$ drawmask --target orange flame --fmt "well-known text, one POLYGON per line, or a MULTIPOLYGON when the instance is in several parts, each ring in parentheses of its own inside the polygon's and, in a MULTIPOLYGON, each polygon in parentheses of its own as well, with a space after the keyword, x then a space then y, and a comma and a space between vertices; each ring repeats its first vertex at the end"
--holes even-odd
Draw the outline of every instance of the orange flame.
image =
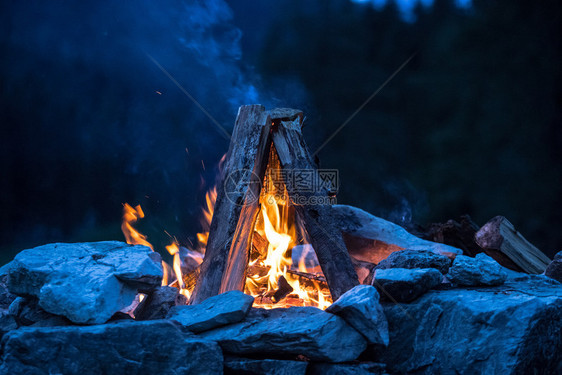
POLYGON ((121 228, 124 235, 128 244, 135 244, 148 246, 149 248, 153 249, 153 247, 146 239, 147 237, 134 229, 133 226, 138 220, 144 218, 144 213, 140 205, 138 205, 134 208, 127 203, 123 204, 123 212, 122 223, 121 228))

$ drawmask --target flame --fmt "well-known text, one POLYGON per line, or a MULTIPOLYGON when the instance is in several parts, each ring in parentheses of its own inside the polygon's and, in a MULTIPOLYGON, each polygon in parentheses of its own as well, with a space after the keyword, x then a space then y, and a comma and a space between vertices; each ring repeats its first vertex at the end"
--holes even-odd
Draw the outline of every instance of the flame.
POLYGON ((178 282, 178 286, 180 291, 180 294, 184 295, 189 300, 191 293, 185 286, 183 279, 181 267, 181 259, 179 255, 179 245, 175 242, 165 247, 166 249, 169 253, 169 254, 173 256, 173 265, 172 267, 175 273, 178 282))
MULTIPOLYGON (((289 203, 288 194, 284 186, 272 188, 271 184, 262 193, 260 198, 261 208, 259 217, 254 231, 268 241, 266 256, 261 255, 249 263, 245 288, 245 292, 255 297, 254 306, 265 308, 296 306, 313 306, 324 309, 332 303, 329 291, 323 287, 319 281, 313 279, 301 283, 300 277, 289 271, 299 271, 309 275, 320 276, 314 272, 317 268, 307 268, 305 260, 308 251, 303 251, 298 261, 297 269, 292 269, 293 261, 290 250, 298 244, 294 210, 292 212, 289 203), (280 281, 282 277, 293 290, 289 293, 281 293, 280 301, 276 301, 276 293, 280 288, 280 281)), ((270 159, 270 165, 276 161, 270 159)), ((282 287, 287 289, 286 285, 282 287)))
POLYGON ((134 244, 143 245, 147 246, 153 250, 153 246, 146 240, 147 237, 134 229, 133 226, 138 220, 144 218, 144 213, 140 205, 133 207, 127 203, 123 204, 123 212, 122 223, 121 228, 124 235, 128 244, 134 244))
POLYGON ((201 222, 202 232, 197 233, 198 247, 198 251, 203 254, 205 253, 207 243, 208 239, 210 226, 214 212, 214 206, 216 202, 217 194, 217 190, 216 186, 207 192, 205 197, 206 205, 202 210, 203 216, 201 222))

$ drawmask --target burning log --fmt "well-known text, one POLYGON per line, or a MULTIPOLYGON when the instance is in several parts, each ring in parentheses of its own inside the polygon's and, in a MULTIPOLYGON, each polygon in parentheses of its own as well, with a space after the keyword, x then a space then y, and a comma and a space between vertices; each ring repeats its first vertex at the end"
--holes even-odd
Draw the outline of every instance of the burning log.
POLYGON ((538 274, 543 273, 551 260, 537 248, 524 238, 504 216, 496 216, 482 227, 476 234, 475 239, 479 246, 486 250, 486 253, 492 257, 499 263, 506 266, 505 258, 507 258, 518 266, 525 272, 533 274, 538 274))
MULTIPOLYGON (((320 264, 327 281, 333 300, 337 299, 348 290, 359 284, 358 278, 340 232, 333 219, 332 206, 327 203, 329 197, 333 195, 332 189, 324 186, 311 192, 300 191, 292 179, 288 179, 284 182, 297 214, 301 218, 311 243, 315 250, 320 264), (303 197, 306 203, 302 205, 303 197), (322 204, 317 202, 327 202, 322 204)), ((277 151, 282 168, 287 171, 305 170, 312 174, 316 181, 319 181, 318 172, 311 158, 301 132, 302 114, 293 112, 288 118, 280 115, 272 116, 275 120, 276 128, 273 134, 273 142, 277 151)))
POLYGON ((217 199, 214 213, 210 228, 206 254, 201 267, 201 272, 194 290, 190 303, 195 304, 220 293, 231 290, 242 290, 244 286, 245 270, 248 262, 251 237, 258 211, 260 184, 265 172, 267 157, 271 143, 270 134, 271 121, 262 105, 249 105, 240 107, 228 153, 226 158, 225 169, 221 177, 222 182, 217 187, 217 199))
POLYGON ((278 290, 273 294, 272 299, 275 302, 279 302, 292 292, 293 292, 293 288, 290 285, 285 278, 285 277, 281 276, 278 281, 278 290))

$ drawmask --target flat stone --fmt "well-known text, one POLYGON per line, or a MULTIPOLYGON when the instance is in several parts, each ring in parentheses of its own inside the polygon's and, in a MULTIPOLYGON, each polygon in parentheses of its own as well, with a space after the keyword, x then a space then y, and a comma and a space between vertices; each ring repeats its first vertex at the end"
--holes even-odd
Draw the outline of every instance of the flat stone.
POLYGON ((133 315, 136 320, 149 320, 164 319, 167 315, 172 307, 187 304, 187 298, 179 293, 177 288, 165 286, 161 286, 146 295, 146 297, 142 300, 134 311, 133 315))
POLYGON ((401 268, 411 269, 424 268, 434 268, 438 270, 443 274, 447 274, 447 273, 452 262, 448 257, 441 255, 429 250, 414 250, 406 249, 404 250, 394 252, 385 259, 380 262, 375 268, 378 269, 401 268))
POLYGON ((308 375, 381 375, 386 374, 385 369, 386 365, 379 363, 372 362, 370 363, 344 364, 318 363, 311 363, 309 366, 309 370, 308 375))
POLYGON ((303 355, 312 360, 328 362, 342 362, 354 360, 366 347, 366 340, 353 328, 345 322, 342 318, 313 307, 292 307, 267 310, 263 309, 252 309, 243 321, 202 333, 201 337, 218 342, 225 352, 237 355, 249 355, 253 354, 279 356, 292 356, 303 355))
POLYGON ((393 252, 406 249, 413 250, 426 250, 453 258, 457 254, 462 254, 462 250, 454 247, 421 239, 411 234, 398 225, 370 214, 358 208, 345 205, 334 205, 333 211, 336 222, 343 234, 344 240, 349 251, 352 256, 359 260, 376 264, 389 256, 393 252))
POLYGON ((239 291, 230 291, 207 299, 200 303, 195 305, 177 306, 171 308, 167 316, 168 319, 173 319, 191 331, 197 333, 205 331, 225 325, 241 321, 247 314, 253 304, 254 298, 239 291))
POLYGON ((105 322, 115 313, 131 304, 138 292, 153 289, 161 284, 162 270, 160 255, 147 247, 138 245, 134 246, 114 241, 102 242, 67 244, 63 243, 51 244, 22 251, 14 259, 8 273, 8 287, 11 293, 23 296, 33 296, 39 298, 39 306, 48 312, 66 317, 75 323, 86 324, 96 324, 105 322))
POLYGON ((224 360, 224 371, 225 375, 233 374, 234 375, 242 374, 249 375, 261 375, 265 374, 270 375, 305 375, 308 363, 302 361, 267 359, 253 359, 228 356, 224 360))
POLYGON ((440 272, 433 268, 419 269, 389 268, 391 269, 376 269, 373 282, 379 291, 382 297, 387 300, 391 298, 398 302, 409 302, 414 300, 433 288, 440 284, 443 276, 440 272))
POLYGON ((388 324, 382 308, 379 302, 380 296, 374 287, 369 285, 358 285, 345 293, 335 302, 325 310, 341 317, 350 325, 365 337, 370 344, 375 344, 388 345, 388 324))
POLYGON ((27 327, 6 333, 2 341, 2 363, 0 373, 5 374, 119 374, 223 374, 223 359, 220 347, 215 343, 200 339, 184 331, 171 321, 155 320, 157 321, 116 323, 92 326, 54 327, 44 328, 27 327))
POLYGON ((443 290, 432 290, 410 304, 383 303, 390 330, 390 344, 384 353, 373 356, 372 360, 386 362, 389 373, 442 374, 562 374, 562 288, 561 284, 544 276, 530 275, 521 281, 509 280, 503 285, 498 287, 458 288, 443 290))
POLYGON ((553 260, 547 267, 545 271, 545 275, 560 282, 562 282, 562 252, 558 252, 555 256, 553 260))
POLYGON ((507 274, 503 267, 492 258, 483 253, 479 253, 473 258, 461 255, 456 257, 446 277, 453 283, 458 285, 469 286, 490 285, 490 286, 503 284, 507 278, 507 274))

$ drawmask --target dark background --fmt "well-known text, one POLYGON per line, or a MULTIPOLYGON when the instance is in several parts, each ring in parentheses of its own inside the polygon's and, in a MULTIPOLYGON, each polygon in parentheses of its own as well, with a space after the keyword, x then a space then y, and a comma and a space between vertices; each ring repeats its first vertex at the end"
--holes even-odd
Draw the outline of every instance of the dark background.
POLYGON ((0 264, 9 260, 21 249, 56 241, 122 240, 120 222, 122 203, 141 204, 148 217, 138 226, 159 249, 170 240, 164 229, 184 243, 196 234, 205 191, 214 183, 217 162, 227 149, 229 143, 189 98, 149 59, 151 55, 223 126, 231 131, 238 105, 258 102, 267 106, 297 107, 306 111, 305 136, 313 152, 406 60, 416 55, 318 155, 324 168, 339 168, 341 185, 338 202, 357 206, 406 226, 446 220, 467 213, 481 226, 494 215, 505 215, 530 240, 550 256, 562 249, 561 5, 559 1, 511 1, 475 0, 460 7, 447 0, 426 1, 413 7, 383 1, 354 3, 347 0, 323 0, 267 2, 243 1, 93 1, 2 1, 0 7, 0 129, 0 264))

